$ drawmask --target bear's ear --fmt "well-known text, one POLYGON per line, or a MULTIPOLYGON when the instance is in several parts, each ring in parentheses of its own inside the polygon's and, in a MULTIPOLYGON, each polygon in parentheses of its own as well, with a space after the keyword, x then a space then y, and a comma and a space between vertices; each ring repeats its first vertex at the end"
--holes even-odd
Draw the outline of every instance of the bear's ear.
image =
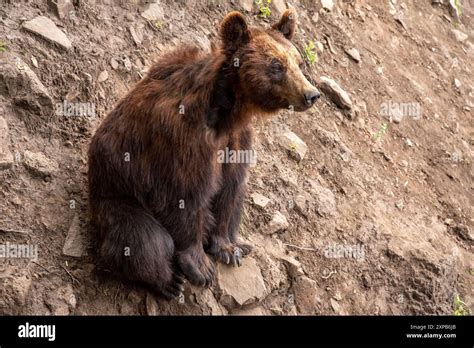
POLYGON ((287 9, 283 14, 281 18, 278 23, 274 24, 272 27, 272 29, 279 31, 289 40, 291 40, 294 36, 296 30, 297 22, 297 15, 296 11, 292 8, 291 9, 287 9))
POLYGON ((232 11, 226 15, 221 23, 220 28, 219 34, 223 44, 223 48, 230 53, 234 53, 239 47, 248 43, 250 39, 250 34, 245 19, 242 14, 236 11, 232 11))

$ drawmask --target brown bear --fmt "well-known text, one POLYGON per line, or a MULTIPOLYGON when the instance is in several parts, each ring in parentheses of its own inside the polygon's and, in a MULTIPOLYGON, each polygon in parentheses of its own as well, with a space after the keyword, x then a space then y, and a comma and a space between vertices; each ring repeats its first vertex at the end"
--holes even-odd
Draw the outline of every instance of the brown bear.
POLYGON ((185 278, 195 285, 208 286, 213 282, 215 266, 207 254, 226 264, 239 265, 242 257, 250 252, 251 247, 238 241, 238 232, 246 186, 247 163, 218 163, 218 151, 226 148, 234 150, 251 150, 252 142, 251 120, 253 116, 264 116, 285 108, 303 111, 312 106, 320 94, 301 72, 303 61, 299 52, 291 42, 296 28, 296 12, 288 9, 276 24, 267 30, 247 26, 244 16, 237 12, 227 13, 220 26, 220 45, 212 48, 210 53, 191 46, 178 48, 164 55, 152 66, 147 74, 118 104, 103 121, 92 139, 89 150, 89 192, 92 221, 99 230, 99 258, 108 269, 130 280, 145 284, 156 293, 168 299, 178 296, 185 278))

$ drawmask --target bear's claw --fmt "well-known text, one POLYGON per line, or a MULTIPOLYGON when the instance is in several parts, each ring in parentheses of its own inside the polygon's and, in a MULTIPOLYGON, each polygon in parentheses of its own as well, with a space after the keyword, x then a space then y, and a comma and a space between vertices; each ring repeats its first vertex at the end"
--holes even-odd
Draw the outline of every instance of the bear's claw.
POLYGON ((166 284, 157 288, 156 289, 157 295, 166 299, 167 300, 173 300, 173 299, 178 297, 184 290, 184 278, 180 275, 175 273, 170 281, 166 284))
POLYGON ((215 273, 215 265, 204 252, 204 251, 197 248, 191 248, 187 250, 179 253, 178 259, 178 263, 182 272, 191 283, 198 286, 210 287, 213 282, 215 273))
POLYGON ((252 249, 251 245, 240 243, 233 243, 229 241, 218 240, 213 242, 215 243, 209 248, 208 253, 214 256, 215 259, 223 264, 235 266, 240 266, 242 262, 242 258, 249 254, 252 249))

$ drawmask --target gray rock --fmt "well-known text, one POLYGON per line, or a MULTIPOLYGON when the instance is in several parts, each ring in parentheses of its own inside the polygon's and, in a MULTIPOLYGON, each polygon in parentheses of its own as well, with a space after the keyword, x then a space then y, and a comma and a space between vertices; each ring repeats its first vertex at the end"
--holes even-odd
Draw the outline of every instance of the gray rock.
POLYGON ((315 314, 317 307, 318 286, 315 281, 305 276, 300 276, 294 280, 291 290, 294 296, 295 303, 299 313, 304 314, 315 314))
POLYGON ((340 305, 335 299, 331 298, 330 300, 331 306, 333 310, 335 313, 336 314, 341 314, 341 309, 340 305))
POLYGON ((103 70, 99 75, 97 80, 98 80, 99 83, 105 82, 108 79, 109 75, 107 71, 108 70, 103 70))
POLYGON ((289 226, 287 219, 283 214, 278 211, 273 215, 273 216, 266 229, 264 229, 264 233, 268 234, 272 234, 281 231, 286 230, 289 226))
POLYGON ((58 169, 58 165, 56 161, 49 159, 42 153, 34 153, 27 150, 24 153, 23 158, 23 162, 26 168, 30 170, 34 174, 41 177, 48 177, 54 174, 58 169))
POLYGON ((0 279, 0 310, 3 315, 9 314, 18 315, 25 314, 25 310, 24 306, 26 305, 32 282, 31 278, 25 275, 17 276, 19 275, 11 275, 5 276, 3 273, 0 279))
POLYGON ((240 0, 240 6, 247 12, 252 12, 253 10, 254 0, 240 0))
POLYGON ((402 10, 398 11, 396 11, 393 15, 394 20, 400 24, 406 31, 408 31, 407 24, 406 26, 405 19, 405 12, 402 10))
POLYGON ((454 37, 458 42, 462 42, 468 39, 468 35, 456 29, 451 29, 451 31, 454 37))
POLYGON ((273 0, 272 3, 273 6, 279 14, 282 14, 287 8, 287 7, 284 0, 273 0))
POLYGON ((73 0, 48 0, 48 4, 50 8, 54 13, 57 16, 61 19, 65 18, 69 15, 70 11, 74 10, 73 0))
POLYGON ((307 194, 299 194, 294 198, 294 202, 295 208, 299 213, 305 216, 307 215, 308 211, 308 202, 309 198, 307 194))
POLYGON ((142 43, 143 39, 143 35, 140 29, 142 28, 140 28, 134 29, 136 28, 132 25, 130 26, 129 27, 129 31, 133 41, 138 46, 142 43))
POLYGON ((131 71, 132 65, 131 61, 130 61, 129 57, 126 57, 126 56, 122 58, 122 62, 124 67, 126 71, 131 71))
POLYGON ((278 291, 281 287, 281 286, 287 282, 287 273, 281 262, 273 257, 268 253, 265 249, 255 248, 253 255, 256 259, 260 267, 267 291, 268 293, 272 293, 274 291, 278 291))
POLYGON ((304 275, 304 271, 300 262, 294 258, 288 255, 283 255, 285 256, 280 257, 280 259, 285 265, 287 269, 289 275, 294 278, 304 275))
POLYGON ((334 6, 333 0, 321 0, 321 4, 322 8, 328 11, 332 11, 334 6))
MULTIPOLYGON (((120 314, 127 315, 137 315, 141 314, 140 310, 142 307, 143 298, 142 297, 136 290, 133 290, 129 292, 129 293, 126 297, 126 298, 121 301, 119 308, 120 314)), ((146 295, 147 299, 148 299, 149 294, 146 295)), ((151 307, 148 307, 144 310, 147 310, 151 307)), ((149 306, 149 304, 147 301, 146 305, 149 306)))
POLYGON ((151 3, 146 10, 144 10, 141 14, 142 17, 148 20, 152 21, 163 20, 164 18, 164 12, 160 4, 156 3, 151 3))
POLYGON ((267 255, 274 259, 281 261, 285 265, 289 275, 292 277, 297 277, 304 274, 301 263, 292 256, 286 253, 286 249, 282 242, 278 239, 274 238, 262 237, 263 239, 260 241, 256 241, 256 244, 258 244, 264 252, 267 255))
POLYGON ((330 99, 339 107, 343 109, 350 110, 352 107, 352 102, 347 92, 342 89, 335 81, 327 77, 323 76, 322 75, 320 87, 323 92, 327 94, 330 99))
POLYGON ((311 186, 312 190, 311 194, 316 197, 317 210, 320 215, 327 216, 334 216, 336 213, 336 202, 335 197, 331 190, 322 186, 314 180, 307 179, 311 186))
POLYGON ((458 89, 462 86, 461 81, 460 83, 459 79, 455 78, 454 81, 454 86, 458 89))
POLYGON ((248 257, 243 260, 241 267, 232 267, 218 263, 217 282, 218 287, 222 293, 220 301, 224 306, 233 307, 236 305, 241 306, 253 303, 262 299, 267 295, 267 290, 259 267, 255 259, 248 257))
POLYGON ((31 58, 31 61, 34 67, 37 68, 38 68, 39 64, 38 66, 38 62, 37 60, 33 55, 31 58))
POLYGON ((117 70, 119 68, 119 64, 117 60, 118 59, 112 58, 111 59, 110 63, 113 70, 117 70))
POLYGON ((18 304, 23 305, 25 305, 27 301, 28 295, 29 292, 32 284, 32 279, 30 276, 26 275, 22 275, 20 276, 13 276, 9 277, 11 280, 11 289, 12 289, 15 296, 18 304))
POLYGON ((156 316, 160 314, 159 308, 156 299, 151 293, 147 292, 146 299, 146 312, 148 316, 156 316))
POLYGON ((64 255, 74 257, 80 257, 84 255, 86 250, 85 241, 84 237, 81 231, 80 223, 78 215, 75 215, 70 226, 62 251, 64 255))
POLYGON ((469 227, 465 225, 459 224, 453 228, 453 231, 457 234, 463 239, 469 241, 474 241, 474 234, 469 227))
POLYGON ((278 140, 280 145, 287 150, 299 160, 305 159, 304 158, 308 148, 304 141, 299 138, 296 134, 290 131, 288 131, 281 135, 278 140))
POLYGON ((39 16, 24 23, 23 26, 24 29, 40 36, 47 40, 56 44, 65 49, 71 49, 72 45, 66 34, 57 27, 53 21, 48 18, 44 16, 39 16))
POLYGON ((72 286, 69 284, 68 284, 57 289, 53 292, 49 292, 46 296, 45 302, 46 306, 50 309, 53 315, 69 315, 71 310, 72 309, 76 308, 77 302, 72 286))
POLYGON ((293 171, 286 168, 278 168, 280 178, 286 185, 291 186, 295 188, 298 188, 298 179, 297 174, 293 172, 293 171))
POLYGON ((262 235, 261 239, 256 239, 255 244, 260 246, 265 252, 267 254, 274 258, 279 259, 280 259, 285 256, 286 256, 285 248, 283 244, 280 240, 276 238, 272 238, 264 237, 262 235))
POLYGON ((323 44, 319 41, 317 41, 315 45, 316 45, 317 52, 321 54, 322 52, 323 54, 324 48, 323 44))
POLYGON ((14 105, 17 105, 30 111, 33 116, 37 117, 38 114, 50 114, 53 109, 53 102, 49 93, 32 69, 19 58, 6 51, 0 55, 0 87, 0 95, 7 97, 12 99, 14 105))
POLYGON ((8 125, 5 119, 0 115, 0 170, 8 169, 8 168, 12 167, 14 160, 13 156, 9 148, 10 144, 10 141, 8 125))
POLYGON ((258 193, 253 193, 251 196, 253 203, 258 206, 262 208, 265 208, 268 204, 270 201, 270 199, 258 193))
POLYGON ((361 59, 360 54, 358 50, 354 48, 350 48, 350 49, 345 50, 346 54, 356 62, 359 63, 361 59))
POLYGON ((339 155, 344 162, 349 162, 351 158, 352 154, 352 153, 347 147, 342 144, 341 145, 341 150, 339 154, 339 155))
POLYGON ((201 290, 196 293, 195 294, 196 302, 201 306, 207 306, 209 309, 211 315, 216 316, 224 315, 228 314, 226 309, 221 305, 219 304, 214 296, 214 295, 210 289, 199 289, 201 290))
POLYGON ((390 118, 394 123, 398 124, 402 121, 404 117, 403 110, 400 108, 394 108, 390 110, 390 118))
POLYGON ((256 307, 254 308, 244 309, 238 310, 232 313, 233 315, 244 316, 260 316, 267 315, 267 314, 264 308, 260 307, 256 307))

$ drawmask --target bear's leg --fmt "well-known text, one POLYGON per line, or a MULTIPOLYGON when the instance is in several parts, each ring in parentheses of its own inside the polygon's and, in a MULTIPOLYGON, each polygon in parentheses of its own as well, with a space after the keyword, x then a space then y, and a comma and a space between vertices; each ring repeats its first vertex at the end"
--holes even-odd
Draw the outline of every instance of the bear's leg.
MULTIPOLYGON (((213 256, 219 261, 225 264, 240 265, 241 258, 251 252, 251 246, 238 241, 238 235, 244 198, 246 191, 246 178, 248 167, 248 163, 224 163, 222 167, 222 183, 221 190, 214 199, 213 212, 216 224, 209 234, 206 243, 206 251, 213 256)), ((245 131, 237 142, 233 141, 229 143, 228 148, 233 150, 240 149, 244 149, 250 152, 250 131, 245 131)))
POLYGON ((101 236, 100 256, 104 266, 119 274, 126 279, 146 285, 158 295, 168 299, 172 299, 178 296, 182 290, 183 279, 173 266, 174 243, 171 237, 164 227, 151 215, 137 203, 132 201, 114 200, 102 200, 95 202, 91 202, 101 236))
POLYGON ((217 260, 225 264, 240 265, 242 257, 251 252, 251 246, 238 241, 238 235, 244 198, 246 190, 245 177, 246 168, 237 164, 224 164, 223 169, 223 182, 221 190, 215 199, 213 210, 216 224, 207 237, 206 250, 209 254, 213 255, 217 260))
POLYGON ((183 233, 178 233, 174 234, 174 239, 176 247, 176 252, 177 260, 181 270, 190 282, 198 286, 210 286, 214 280, 215 268, 213 261, 208 257, 204 251, 203 244, 203 240, 205 232, 208 228, 212 216, 208 208, 203 208, 198 211, 183 217, 179 221, 185 221, 186 225, 178 229, 183 233))

